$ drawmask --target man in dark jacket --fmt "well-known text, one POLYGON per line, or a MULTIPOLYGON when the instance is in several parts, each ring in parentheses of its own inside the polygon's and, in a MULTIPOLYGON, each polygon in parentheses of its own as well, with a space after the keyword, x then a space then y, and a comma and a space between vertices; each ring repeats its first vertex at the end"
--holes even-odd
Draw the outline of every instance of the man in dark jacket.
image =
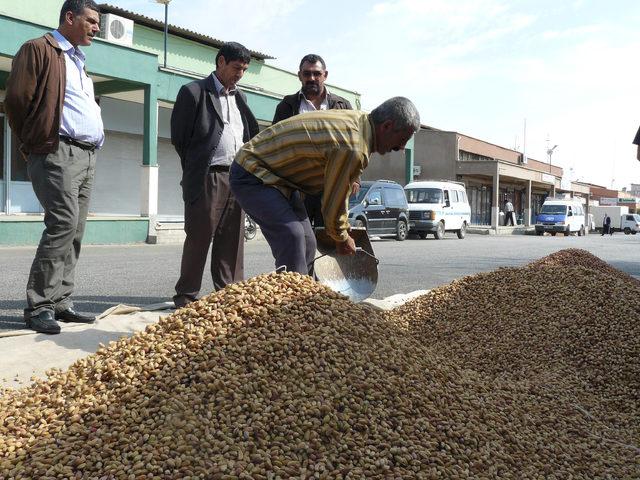
MULTIPOLYGON (((308 54, 302 58, 299 68, 298 77, 301 83, 301 90, 294 94, 286 96, 277 106, 273 120, 273 124, 297 114, 319 110, 336 109, 352 109, 350 102, 344 98, 329 92, 324 84, 328 76, 325 61, 317 54, 308 54)), ((320 227, 324 225, 321 209, 321 194, 317 195, 306 195, 304 201, 308 216, 313 227, 320 227)))
POLYGON ((259 132, 257 121, 247 105, 246 97, 236 86, 249 66, 250 52, 239 43, 229 42, 221 47, 216 57, 216 70, 206 78, 186 84, 179 91, 171 117, 171 140, 180 158, 183 171, 181 186, 183 190, 185 239, 182 256, 180 277, 176 284, 174 300, 176 307, 181 307, 196 299, 199 293, 209 247, 212 243, 211 273, 215 290, 224 288, 227 284, 243 280, 244 228, 244 214, 229 189, 229 168, 237 152, 243 144, 259 132))
POLYGON ((28 327, 38 332, 56 334, 61 331, 57 321, 92 323, 96 317, 80 314, 74 310, 71 298, 74 288, 75 267, 79 256, 85 227, 96 164, 96 149, 101 147, 104 141, 104 132, 100 109, 95 100, 92 82, 85 70, 85 56, 79 46, 89 46, 99 30, 99 8, 93 0, 66 0, 61 8, 58 29, 39 38, 27 41, 14 58, 6 90, 5 107, 10 126, 21 143, 20 150, 26 156, 28 173, 35 193, 43 208, 45 227, 31 268, 27 285, 27 307, 24 311, 24 318, 28 327))
POLYGON ((277 105, 275 114, 273 120, 273 124, 297 114, 309 111, 332 109, 352 109, 350 102, 344 98, 334 94, 328 91, 324 84, 328 76, 328 72, 324 60, 319 55, 309 54, 301 59, 298 75, 298 77, 301 82, 301 90, 291 95, 285 96, 281 102, 277 105))

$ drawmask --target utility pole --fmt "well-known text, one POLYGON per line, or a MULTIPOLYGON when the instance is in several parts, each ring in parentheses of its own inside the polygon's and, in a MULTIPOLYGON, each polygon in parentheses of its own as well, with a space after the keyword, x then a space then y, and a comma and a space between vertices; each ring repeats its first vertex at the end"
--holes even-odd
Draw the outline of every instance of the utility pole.
POLYGON ((554 151, 558 146, 557 144, 550 148, 549 147, 549 135, 547 135, 547 148, 546 152, 548 156, 549 164, 549 173, 551 173, 551 167, 552 155, 554 151))
POLYGON ((156 0, 157 3, 164 4, 165 15, 164 26, 164 68, 167 68, 167 49, 168 27, 168 6, 171 0, 156 0))

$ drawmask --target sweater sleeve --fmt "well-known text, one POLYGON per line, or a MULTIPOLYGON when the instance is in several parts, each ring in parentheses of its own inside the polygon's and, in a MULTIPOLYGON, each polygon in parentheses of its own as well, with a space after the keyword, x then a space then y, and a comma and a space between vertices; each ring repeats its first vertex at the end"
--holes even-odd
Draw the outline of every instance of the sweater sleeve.
POLYGON ((348 216, 348 201, 353 181, 360 176, 363 169, 365 155, 359 151, 341 149, 335 152, 327 164, 325 172, 324 192, 322 198, 322 212, 325 222, 325 227, 327 235, 337 241, 343 242, 347 240, 349 227, 348 216))

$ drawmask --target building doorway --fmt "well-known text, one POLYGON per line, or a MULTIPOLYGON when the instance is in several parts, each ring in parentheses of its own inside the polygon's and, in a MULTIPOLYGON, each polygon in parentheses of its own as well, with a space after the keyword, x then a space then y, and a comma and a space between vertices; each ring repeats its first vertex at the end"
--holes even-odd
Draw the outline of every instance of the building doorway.
POLYGON ((471 224, 476 225, 491 225, 491 217, 492 187, 484 185, 478 186, 471 185, 467 187, 467 193, 469 200, 471 212, 471 224))

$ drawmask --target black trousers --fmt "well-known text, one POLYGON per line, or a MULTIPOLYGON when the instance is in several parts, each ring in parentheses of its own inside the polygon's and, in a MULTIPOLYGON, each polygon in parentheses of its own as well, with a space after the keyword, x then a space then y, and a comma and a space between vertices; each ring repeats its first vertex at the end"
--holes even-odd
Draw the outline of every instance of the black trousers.
POLYGON ((509 225, 513 226, 515 225, 514 216, 514 212, 510 211, 512 212, 506 212, 505 222, 505 226, 511 224, 509 225))
POLYGON ((183 247, 180 275, 175 287, 174 303, 179 307, 196 299, 201 288, 203 274, 209 250, 211 246, 211 273, 215 290, 219 290, 231 283, 242 281, 244 276, 244 213, 229 188, 229 174, 227 169, 211 169, 204 179, 205 184, 203 194, 193 203, 185 202, 185 221, 184 226, 186 237, 183 247))

